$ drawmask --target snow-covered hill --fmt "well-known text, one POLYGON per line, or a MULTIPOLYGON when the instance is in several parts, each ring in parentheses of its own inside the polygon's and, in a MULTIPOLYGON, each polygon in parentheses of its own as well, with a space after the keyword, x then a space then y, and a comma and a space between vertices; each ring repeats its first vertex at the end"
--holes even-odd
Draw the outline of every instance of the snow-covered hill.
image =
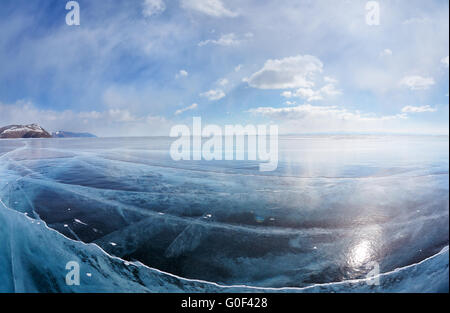
POLYGON ((40 126, 36 124, 31 124, 29 125, 11 125, 4 127, 0 128, 0 139, 11 138, 51 138, 52 136, 44 129, 40 126))

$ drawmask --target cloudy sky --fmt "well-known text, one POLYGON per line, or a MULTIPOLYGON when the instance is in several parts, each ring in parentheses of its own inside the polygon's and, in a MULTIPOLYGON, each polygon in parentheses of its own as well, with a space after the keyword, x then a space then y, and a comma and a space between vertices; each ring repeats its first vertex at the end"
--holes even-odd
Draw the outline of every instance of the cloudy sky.
POLYGON ((168 135, 173 124, 192 124, 192 116, 200 116, 205 124, 278 124, 282 133, 375 132, 449 134, 449 0, 380 0, 380 25, 367 25, 366 0, 187 0, 80 0, 81 26, 67 26, 66 21, 66 0, 1 0, 0 5, 0 125, 38 122, 47 130, 87 131, 102 136, 135 136, 168 135))

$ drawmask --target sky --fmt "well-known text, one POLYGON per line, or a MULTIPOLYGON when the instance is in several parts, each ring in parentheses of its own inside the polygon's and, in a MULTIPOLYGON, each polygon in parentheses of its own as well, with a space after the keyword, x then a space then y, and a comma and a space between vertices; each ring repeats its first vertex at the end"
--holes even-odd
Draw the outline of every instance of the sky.
POLYGON ((0 125, 38 123, 49 131, 91 132, 99 136, 168 136, 173 125, 180 124, 192 125, 193 116, 201 117, 203 123, 221 125, 276 124, 282 134, 321 133, 368 133, 449 134, 449 0, 379 0, 379 26, 367 22, 367 15, 373 11, 361 0, 80 0, 80 26, 66 25, 66 0, 1 0, 0 5, 0 125))

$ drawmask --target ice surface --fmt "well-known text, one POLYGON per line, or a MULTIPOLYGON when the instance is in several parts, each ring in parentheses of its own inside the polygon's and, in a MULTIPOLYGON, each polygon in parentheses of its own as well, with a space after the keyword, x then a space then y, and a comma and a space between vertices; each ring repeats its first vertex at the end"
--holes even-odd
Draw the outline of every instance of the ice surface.
POLYGON ((0 279, 0 291, 225 291, 214 284, 187 280, 159 272, 159 270, 187 278, 214 282, 223 285, 249 285, 261 288, 297 287, 296 291, 448 291, 448 137, 320 136, 316 137, 283 137, 280 143, 280 168, 273 173, 259 173, 257 162, 172 162, 168 154, 168 138, 11 140, 0 142, 0 205, 0 279), (65 285, 66 263, 75 259, 82 264, 82 286, 77 289, 65 285), (366 282, 347 282, 366 277, 372 260, 378 262, 385 279, 381 286, 370 287, 366 282), (73 240, 97 244, 88 245, 73 240))
POLYGON ((26 216, 8 209, 0 203, 1 208, 0 213, 0 236, 2 243, 0 254, 0 292, 300 292, 448 292, 448 264, 449 256, 447 247, 432 257, 404 268, 377 276, 381 285, 371 285, 365 280, 359 280, 309 286, 304 288, 285 288, 277 289, 242 286, 222 286, 214 283, 185 279, 147 267, 139 263, 131 263, 109 255, 96 245, 73 241, 50 229, 43 224, 38 224, 26 216), (66 271, 65 266, 70 260, 80 263, 81 279, 79 286, 68 286, 65 282, 66 271))

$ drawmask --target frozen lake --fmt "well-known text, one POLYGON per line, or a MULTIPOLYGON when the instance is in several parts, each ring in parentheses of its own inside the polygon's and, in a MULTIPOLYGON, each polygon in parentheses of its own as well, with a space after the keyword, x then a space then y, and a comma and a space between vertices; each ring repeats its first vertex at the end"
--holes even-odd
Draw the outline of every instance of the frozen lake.
MULTIPOLYGON (((300 287, 365 278, 377 263, 382 274, 417 263, 435 255, 449 244, 449 138, 445 136, 343 136, 285 136, 280 138, 279 165, 277 171, 264 173, 258 171, 258 161, 172 161, 169 154, 171 138, 135 138, 12 140, 0 140, 0 211, 6 214, 6 207, 24 214, 37 223, 42 223, 73 240, 96 244, 111 255, 131 262, 138 261, 150 267, 185 278, 196 279, 228 285, 238 284, 261 287, 300 287)), ((7 260, 13 246, 22 244, 17 240, 1 250, 0 261, 7 260)), ((13 274, 0 267, 0 278, 13 274)), ((9 219, 0 215, 0 225, 9 219)), ((448 275, 444 283, 448 287, 448 275)), ((43 249, 53 249, 47 245, 43 249)))

